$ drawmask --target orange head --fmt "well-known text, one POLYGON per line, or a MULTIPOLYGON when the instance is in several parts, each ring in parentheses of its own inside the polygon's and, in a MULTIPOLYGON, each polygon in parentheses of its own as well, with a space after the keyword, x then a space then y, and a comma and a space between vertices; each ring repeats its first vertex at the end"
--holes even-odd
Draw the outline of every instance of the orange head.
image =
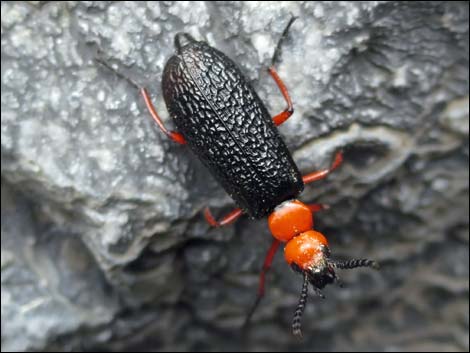
POLYGON ((286 262, 290 265, 294 264, 303 270, 308 270, 324 262, 326 257, 328 254, 328 243, 323 234, 313 230, 309 230, 291 239, 286 245, 284 250, 286 262))
POLYGON ((316 288, 322 288, 326 285, 333 282, 337 279, 336 275, 329 257, 330 253, 327 240, 324 235, 319 232, 313 230, 309 230, 297 236, 288 242, 285 247, 284 252, 285 259, 290 266, 296 271, 306 274, 310 283, 316 288))
POLYGON ((299 234, 307 231, 313 228, 313 216, 311 211, 308 206, 298 200, 290 200, 284 202, 275 208, 275 210, 269 215, 268 222, 269 228, 274 238, 282 242, 287 242, 299 234))

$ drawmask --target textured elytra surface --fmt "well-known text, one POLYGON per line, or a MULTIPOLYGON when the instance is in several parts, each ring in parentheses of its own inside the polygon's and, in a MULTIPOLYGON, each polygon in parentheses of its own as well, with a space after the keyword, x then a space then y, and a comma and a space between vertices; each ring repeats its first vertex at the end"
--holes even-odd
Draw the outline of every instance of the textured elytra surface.
POLYGON ((200 158, 242 210, 252 217, 259 218, 265 216, 283 201, 296 197, 303 190, 303 183, 299 172, 277 130, 267 110, 253 89, 245 80, 240 71, 228 57, 205 43, 192 40, 165 65, 162 82, 163 93, 168 111, 173 118, 179 132, 183 134, 193 152, 200 158))
POLYGON ((297 2, 271 3, 155 2, 19 3, 1 2, 2 208, 1 260, 2 350, 239 350, 468 350, 468 3, 459 2, 385 2, 369 3, 297 2), (265 221, 240 220, 235 226, 209 231, 199 212, 208 203, 221 215, 232 207, 231 200, 187 150, 170 144, 155 127, 134 88, 92 62, 98 46, 128 76, 150 88, 160 115, 166 116, 160 85, 164 64, 173 53, 173 34, 183 31, 208 42, 235 60, 273 115, 285 108, 283 99, 265 70, 290 13, 298 16, 277 69, 293 97, 295 113, 279 130, 303 173, 326 166, 337 148, 345 148, 345 164, 325 182, 305 188, 301 200, 330 203, 331 209, 316 216, 316 227, 328 236, 333 257, 368 257, 382 261, 382 271, 339 272, 347 288, 325 288, 325 301, 310 294, 303 322, 304 340, 293 340, 288 330, 301 288, 301 278, 291 272, 278 253, 268 280, 267 295, 247 337, 237 335, 247 309, 253 300, 262 259, 270 241, 265 221))

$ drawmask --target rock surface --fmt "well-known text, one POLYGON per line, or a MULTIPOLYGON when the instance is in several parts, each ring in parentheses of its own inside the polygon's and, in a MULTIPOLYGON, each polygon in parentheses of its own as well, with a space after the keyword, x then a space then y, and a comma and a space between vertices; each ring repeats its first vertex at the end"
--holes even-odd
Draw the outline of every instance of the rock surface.
POLYGON ((453 350, 469 350, 469 81, 469 8, 467 2, 242 2, 115 2, 1 2, 1 156, 2 189, 1 206, 1 303, 2 351, 91 350, 309 350, 453 350), (221 49, 240 65, 273 114, 283 109, 284 101, 265 70, 278 39, 291 13, 297 16, 278 67, 294 101, 295 113, 280 129, 303 173, 326 166, 337 149, 344 148, 346 163, 326 181, 307 187, 301 199, 329 203, 332 209, 316 216, 316 227, 326 234, 336 257, 370 257, 383 263, 381 272, 362 270, 340 273, 348 287, 325 289, 326 301, 310 296, 304 319, 304 338, 301 342, 290 336, 290 323, 301 286, 301 277, 291 272, 279 253, 268 279, 268 291, 248 333, 241 337, 240 326, 256 292, 258 273, 270 239, 265 222, 245 219, 224 229, 210 230, 201 217, 201 209, 208 203, 218 215, 231 209, 230 199, 189 151, 166 140, 149 117, 136 89, 92 60, 99 51, 124 74, 150 89, 161 116, 167 117, 159 85, 164 64, 172 53, 174 33, 185 31, 221 49))

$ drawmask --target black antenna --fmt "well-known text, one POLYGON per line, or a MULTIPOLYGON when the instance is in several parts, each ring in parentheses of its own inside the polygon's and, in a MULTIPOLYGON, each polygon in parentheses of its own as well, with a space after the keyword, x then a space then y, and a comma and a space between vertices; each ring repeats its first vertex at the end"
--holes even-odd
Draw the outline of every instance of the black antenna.
POLYGON ((345 262, 337 261, 329 261, 329 262, 333 267, 341 269, 352 269, 360 267, 370 267, 375 269, 379 269, 379 265, 376 261, 365 259, 350 259, 352 260, 344 261, 345 262))
POLYGON ((301 328, 301 319, 303 312, 305 308, 308 295, 308 283, 309 285, 307 273, 306 275, 305 272, 303 276, 304 279, 300 297, 299 302, 295 311, 292 323, 292 331, 293 335, 300 337, 302 337, 301 328))

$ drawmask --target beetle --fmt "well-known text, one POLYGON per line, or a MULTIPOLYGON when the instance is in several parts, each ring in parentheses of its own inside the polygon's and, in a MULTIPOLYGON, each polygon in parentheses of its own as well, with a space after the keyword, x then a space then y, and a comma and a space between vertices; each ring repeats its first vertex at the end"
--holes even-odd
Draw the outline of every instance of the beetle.
POLYGON ((274 67, 281 51, 281 45, 296 17, 292 17, 285 28, 276 47, 268 72, 272 76, 287 104, 285 110, 271 118, 267 109, 235 63, 223 53, 202 41, 197 41, 187 33, 177 33, 174 40, 176 52, 167 62, 163 70, 162 87, 166 107, 176 126, 176 131, 168 130, 156 110, 146 89, 137 85, 148 109, 161 131, 176 143, 189 146, 237 204, 237 208, 219 220, 215 219, 209 209, 205 207, 204 214, 207 221, 213 228, 231 224, 244 213, 256 220, 268 216, 268 226, 274 239, 266 255, 260 276, 257 296, 244 324, 248 323, 265 292, 265 276, 281 243, 285 243, 284 253, 286 262, 297 272, 303 275, 301 295, 293 318, 292 333, 301 336, 301 318, 306 302, 309 282, 317 294, 323 296, 320 290, 328 284, 339 281, 335 268, 348 269, 359 267, 378 267, 377 262, 365 259, 342 262, 331 258, 328 242, 324 235, 314 229, 313 213, 329 207, 322 204, 306 204, 297 199, 305 185, 325 178, 343 162, 342 151, 337 152, 332 165, 328 168, 302 176, 276 127, 286 121, 295 111, 286 87, 274 67))

